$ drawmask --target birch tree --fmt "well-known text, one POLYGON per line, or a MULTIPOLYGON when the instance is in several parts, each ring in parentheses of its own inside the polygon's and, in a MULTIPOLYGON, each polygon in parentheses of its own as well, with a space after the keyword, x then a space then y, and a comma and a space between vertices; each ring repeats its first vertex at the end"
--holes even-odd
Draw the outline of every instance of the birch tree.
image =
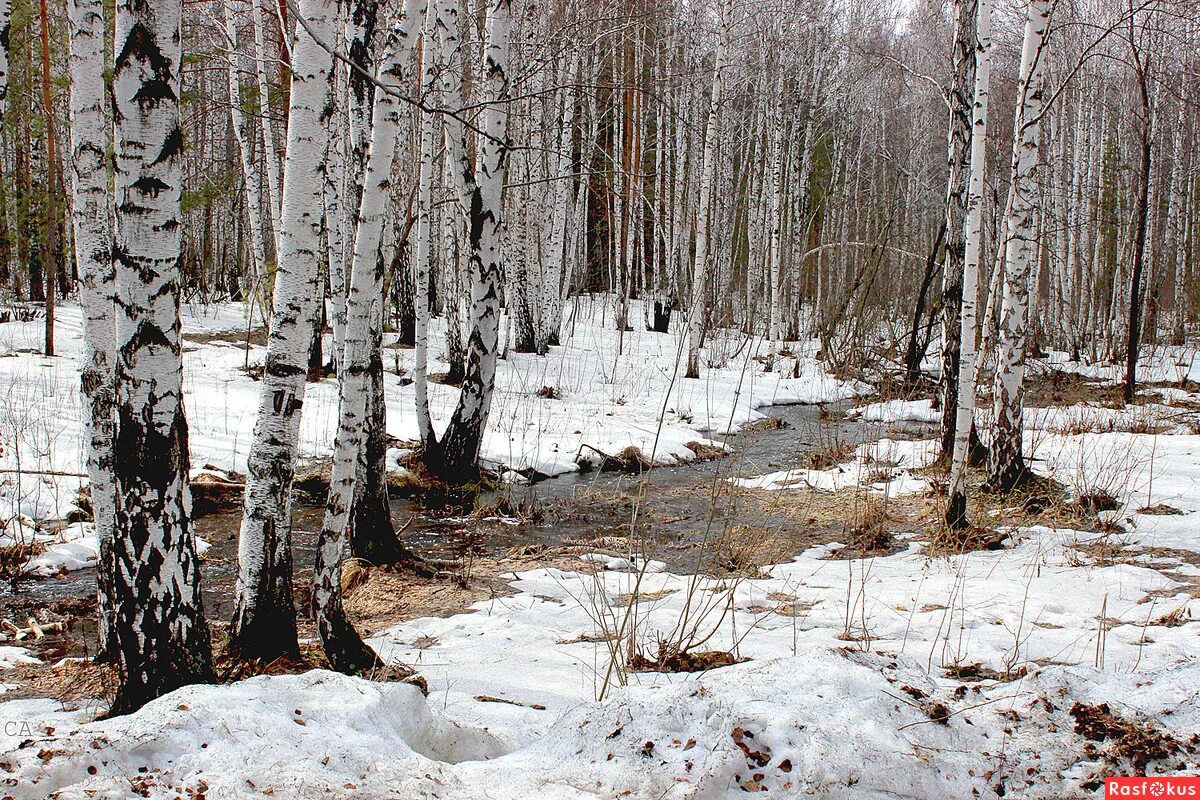
POLYGON ((941 377, 942 423, 941 449, 942 457, 948 460, 952 458, 958 406, 958 372, 960 357, 961 310, 963 299, 963 261, 965 254, 964 214, 971 153, 972 119, 972 94, 975 81, 976 22, 978 15, 977 0, 955 0, 953 8, 955 24, 952 54, 952 78, 947 98, 950 114, 948 141, 948 175, 946 201, 946 239, 943 284, 941 377))
MULTIPOLYGON (((346 550, 357 480, 368 468, 364 438, 368 430, 370 375, 383 372, 372 343, 372 319, 382 302, 383 264, 378 257, 392 180, 391 167, 399 125, 398 103, 392 91, 375 90, 361 201, 351 266, 338 427, 334 447, 334 458, 325 515, 318 544, 314 578, 313 613, 330 667, 351 674, 365 672, 381 663, 372 649, 362 641, 343 611, 339 570, 346 550)), ((422 15, 424 0, 407 0, 395 35, 388 38, 379 66, 378 79, 395 87, 401 83, 409 49, 411 27, 422 15)))
POLYGON ((1018 96, 1011 167, 1010 196, 1005 224, 1007 241, 1003 271, 1003 301, 999 329, 997 363, 993 388, 995 424, 988 460, 988 483, 995 491, 1009 492, 1026 478, 1026 467, 1022 454, 1022 398, 1026 359, 1031 262, 1037 250, 1036 241, 1039 232, 1035 217, 1038 188, 1034 180, 1039 157, 1039 135, 1042 120, 1043 90, 1040 79, 1050 0, 1031 0, 1027 13, 1018 86, 1018 96))
POLYGON ((717 145, 719 116, 722 88, 722 73, 725 67, 725 42, 723 37, 716 52, 708 118, 704 133, 699 183, 694 263, 692 274, 691 299, 688 311, 688 351, 685 378, 699 378, 700 346, 701 329, 703 324, 703 308, 708 267, 708 246, 710 231, 712 186, 715 167, 715 150, 717 145))
POLYGON ((81 369, 81 385, 86 406, 87 462, 93 518, 102 565, 97 574, 99 589, 99 637, 102 655, 111 656, 111 605, 106 583, 112 568, 110 562, 116 499, 113 470, 114 398, 115 282, 112 245, 112 198, 109 191, 107 152, 110 133, 104 106, 104 13, 102 0, 73 0, 69 4, 70 144, 73 185, 72 218, 76 269, 80 277, 80 303, 83 314, 83 365, 81 369))
POLYGON ((986 140, 990 69, 992 0, 978 0, 975 51, 975 79, 972 116, 969 174, 966 204, 964 239, 964 260, 960 338, 961 346, 958 375, 958 391, 954 446, 945 517, 947 527, 959 529, 967 526, 966 503, 966 474, 969 455, 970 431, 973 425, 975 401, 976 313, 979 269, 981 260, 983 225, 984 175, 986 163, 986 140))
POLYGON ((9 78, 8 72, 9 62, 9 44, 11 17, 11 0, 0 0, 0 116, 4 115, 7 105, 7 101, 9 78))
MULTIPOLYGON (((480 132, 477 163, 470 162, 464 136, 448 128, 460 199, 467 220, 470 255, 471 301, 469 314, 471 330, 468 338, 464 379, 455 410, 440 443, 432 436, 424 445, 424 460, 433 473, 459 484, 476 471, 475 464, 490 410, 499 345, 500 291, 503 268, 501 244, 503 227, 502 198, 508 155, 507 125, 510 84, 508 65, 511 0, 490 0, 487 7, 486 38, 482 81, 487 103, 480 132)), ((447 94, 449 120, 464 106, 461 95, 447 94)), ((418 389, 418 416, 423 399, 418 389)))
POLYGON ((292 589, 291 498, 300 423, 313 333, 323 292, 321 281, 322 165, 328 140, 324 114, 329 112, 332 56, 314 36, 330 42, 338 27, 335 0, 302 0, 299 10, 306 23, 298 27, 292 46, 292 66, 277 273, 259 405, 249 457, 243 517, 238 544, 238 573, 230 645, 246 657, 267 660, 298 651, 292 589))
POLYGON ((244 195, 250 234, 250 241, 253 264, 253 280, 256 287, 267 273, 266 237, 262 216, 262 195, 258 172, 253 161, 253 142, 255 132, 250 120, 243 110, 237 35, 234 16, 231 6, 232 0, 220 0, 225 38, 228 49, 228 87, 231 124, 237 143, 241 162, 244 195))
POLYGON ((181 2, 147 3, 123 0, 115 6, 115 57, 112 81, 115 153, 115 227, 113 255, 117 288, 115 392, 116 427, 113 448, 117 498, 111 556, 104 566, 112 613, 111 640, 119 678, 110 712, 127 713, 182 685, 213 680, 208 627, 202 611, 199 568, 191 524, 186 420, 183 405, 180 336, 180 209, 182 136, 180 128, 181 2))

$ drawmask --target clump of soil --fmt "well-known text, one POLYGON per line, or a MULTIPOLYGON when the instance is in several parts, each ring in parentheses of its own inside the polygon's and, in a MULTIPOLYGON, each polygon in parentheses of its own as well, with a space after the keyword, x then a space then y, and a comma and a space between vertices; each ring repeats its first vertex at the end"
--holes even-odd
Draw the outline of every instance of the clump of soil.
POLYGON ((642 452, 638 447, 630 445, 614 455, 609 455, 595 450, 602 458, 600 468, 601 472, 622 472, 630 474, 639 474, 651 469, 652 463, 642 452))
POLYGON ((846 441, 837 441, 827 443, 815 448, 806 455, 807 467, 814 470, 825 470, 836 466, 846 460, 849 455, 854 449, 854 445, 846 441))
POLYGON ((723 458, 729 455, 729 451, 719 446, 695 441, 685 443, 685 447, 693 452, 696 457, 696 461, 709 461, 723 458))
POLYGON ((660 641, 657 654, 649 654, 638 651, 631 655, 627 664, 630 671, 643 672, 676 673, 681 672, 702 672, 739 663, 744 660, 727 651, 715 650, 690 651, 685 649, 681 650, 672 644, 660 641))
MULTIPOLYGON (((205 471, 196 475, 189 483, 193 501, 193 517, 199 517, 219 513, 230 513, 238 511, 241 507, 245 490, 245 476, 230 471, 223 476, 213 471, 205 471)), ((210 465, 205 465, 204 470, 216 470, 210 465)))
POLYGON ((851 546, 860 554, 876 554, 890 551, 895 544, 895 536, 887 526, 891 520, 886 503, 868 498, 855 511, 850 521, 851 546))
POLYGON ((925 549, 928 554, 938 556, 953 555, 984 550, 1003 550, 1004 542, 1010 537, 1008 533, 981 526, 970 526, 959 529, 953 529, 944 524, 939 524, 935 528, 932 536, 925 549))
MULTIPOLYGON (((1075 732, 1090 741, 1083 748, 1089 757, 1103 760, 1111 769, 1125 771, 1127 763, 1138 775, 1145 775, 1147 767, 1153 762, 1168 759, 1181 753, 1196 754, 1197 741, 1185 743, 1148 722, 1127 719, 1112 710, 1107 703, 1092 705, 1076 702, 1069 711, 1075 722, 1075 732)), ((1174 769, 1186 769, 1185 763, 1168 767, 1174 769)))

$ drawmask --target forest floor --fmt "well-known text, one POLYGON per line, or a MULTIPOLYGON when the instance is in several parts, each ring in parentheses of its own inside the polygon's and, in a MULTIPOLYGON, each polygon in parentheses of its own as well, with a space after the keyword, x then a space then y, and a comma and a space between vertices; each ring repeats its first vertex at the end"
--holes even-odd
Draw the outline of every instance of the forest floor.
MULTIPOLYGON (((735 798, 750 793, 841 798, 1101 797, 1104 775, 1161 774, 1200 769, 1200 618, 1200 400, 1193 351, 1162 348, 1147 355, 1146 384, 1134 404, 1121 405, 1112 387, 1120 372, 1051 355, 1033 362, 1024 435, 1035 480, 1014 497, 987 496, 972 475, 972 532, 952 537, 936 522, 945 472, 934 463, 937 411, 927 395, 829 377, 804 345, 779 374, 764 373, 751 344, 714 336, 701 381, 675 380, 676 337, 629 331, 620 343, 599 303, 577 309, 573 337, 546 357, 515 355, 501 362, 497 420, 483 453, 508 479, 464 509, 431 502, 412 487, 398 488, 392 510, 408 544, 446 565, 435 579, 355 564, 344 572, 349 611, 387 661, 416 667, 429 693, 409 683, 344 677, 324 670, 311 639, 301 662, 248 669, 221 662, 226 684, 182 689, 127 717, 102 721, 109 676, 85 662, 95 554, 87 522, 66 525, 83 479, 77 392, 78 314, 62 309, 59 359, 38 356, 38 322, 0 325, 0 424, 5 430, 0 491, 8 557, 36 573, 0 592, 0 624, 13 623, 0 650, 0 796, 49 797, 735 798), (578 473, 577 457, 616 456, 631 446, 643 455, 630 471, 578 473)), ((210 486, 240 481, 257 401, 256 384, 244 369, 247 324, 237 306, 186 314, 188 407, 197 497, 207 503, 196 530, 205 540, 206 609, 221 643, 235 556, 237 509, 210 486)), ((332 441, 337 386, 326 380, 310 387, 301 450, 315 475, 332 441)), ((403 349, 389 347, 389 430, 401 443, 416 436, 403 349)), ((320 503, 302 497, 297 513, 298 590, 305 585, 320 503)), ((448 419, 452 388, 437 386, 434 416, 448 419)), ((249 362, 261 360, 262 336, 250 339, 249 362)))

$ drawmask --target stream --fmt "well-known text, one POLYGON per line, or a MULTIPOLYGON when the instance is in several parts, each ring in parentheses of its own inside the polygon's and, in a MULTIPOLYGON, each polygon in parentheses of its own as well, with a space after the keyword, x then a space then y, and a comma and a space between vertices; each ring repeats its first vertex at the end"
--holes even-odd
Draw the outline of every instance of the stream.
MULTIPOLYGON (((497 555, 519 548, 573 546, 585 553, 593 540, 598 551, 613 550, 613 542, 635 540, 640 553, 664 562, 675 572, 696 572, 698 544, 725 530, 741 527, 787 534, 796 551, 837 531, 818 529, 773 505, 740 502, 728 479, 809 466, 815 452, 877 439, 882 433, 880 425, 844 419, 844 405, 789 405, 767 408, 768 419, 738 434, 709 436, 732 449, 727 457, 656 467, 643 474, 598 471, 569 473, 527 485, 510 485, 478 496, 475 510, 426 508, 416 499, 392 497, 392 517, 405 545, 421 556, 445 560, 463 559, 465 553, 497 555), (630 531, 635 509, 637 524, 632 537, 630 531)), ((194 531, 212 545, 201 563, 207 617, 226 620, 232 612, 240 511, 226 511, 197 517, 194 531)), ((95 569, 83 569, 59 577, 23 579, 14 586, 0 586, 0 617, 22 619, 38 607, 86 604, 95 594, 95 569)), ((293 544, 297 579, 304 582, 311 575, 316 542, 325 509, 297 501, 293 517, 293 544)), ((930 428, 914 425, 899 435, 928 436, 930 428)))

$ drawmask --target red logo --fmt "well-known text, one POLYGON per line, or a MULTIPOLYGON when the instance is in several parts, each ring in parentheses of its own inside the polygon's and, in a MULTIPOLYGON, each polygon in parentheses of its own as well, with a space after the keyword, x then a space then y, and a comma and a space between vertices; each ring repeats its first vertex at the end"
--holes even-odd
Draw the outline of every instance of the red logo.
POLYGON ((1145 777, 1109 777, 1105 779, 1105 800, 1113 800, 1117 798, 1148 798, 1152 800, 1168 800, 1172 798, 1196 798, 1200 800, 1200 776, 1149 776, 1145 777))

